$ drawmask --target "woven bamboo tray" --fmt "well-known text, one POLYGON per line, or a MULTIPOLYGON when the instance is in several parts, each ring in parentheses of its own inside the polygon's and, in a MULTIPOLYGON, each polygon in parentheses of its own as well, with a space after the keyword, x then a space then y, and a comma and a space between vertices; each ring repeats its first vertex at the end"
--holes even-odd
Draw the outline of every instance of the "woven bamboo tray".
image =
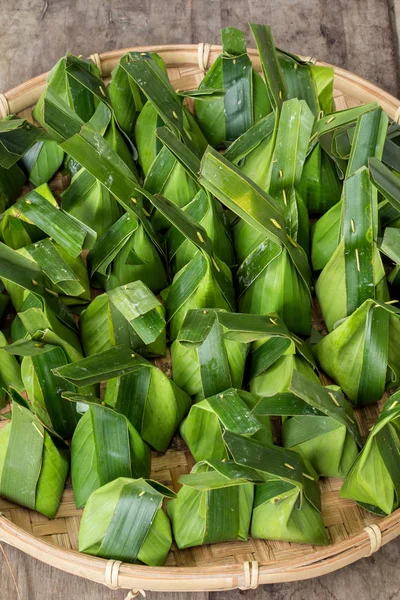
MULTIPOLYGON (((256 588, 260 584, 295 581, 319 576, 336 570, 371 554, 400 534, 400 510, 386 518, 379 518, 363 510, 351 501, 339 498, 341 479, 321 479, 323 516, 330 541, 329 547, 317 547, 272 541, 252 540, 197 547, 181 551, 173 546, 164 567, 151 567, 128 564, 77 553, 79 526, 81 511, 76 508, 71 487, 68 483, 56 517, 52 520, 0 498, 0 540, 5 542, 48 564, 65 571, 111 587, 138 590, 169 591, 211 591, 237 588, 244 589, 256 588)), ((103 77, 107 78, 122 55, 130 50, 158 52, 166 63, 173 86, 182 90, 197 87, 207 69, 221 52, 221 47, 207 44, 192 45, 139 47, 91 55, 92 60, 100 67, 103 77)), ((400 101, 363 79, 340 68, 335 68, 335 99, 337 110, 376 100, 393 120, 400 117, 400 101)), ((171 449, 164 455, 153 454, 151 477, 177 490, 180 475, 189 472, 193 464, 193 459, 178 436, 171 449)), ((14 112, 32 121, 32 109, 45 85, 46 73, 22 84, 0 96, 0 118, 14 112)), ((365 439, 379 412, 379 405, 371 405, 357 412, 361 433, 365 439)), ((51 184, 54 192, 59 194, 68 184, 68 178, 57 174, 51 184)), ((254 67, 261 70, 256 51, 249 50, 254 67)))

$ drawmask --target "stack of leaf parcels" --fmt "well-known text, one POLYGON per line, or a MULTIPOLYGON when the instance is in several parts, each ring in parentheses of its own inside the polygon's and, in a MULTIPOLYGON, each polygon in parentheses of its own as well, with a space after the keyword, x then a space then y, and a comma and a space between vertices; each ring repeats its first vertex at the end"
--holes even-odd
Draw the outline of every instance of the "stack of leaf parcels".
POLYGON ((398 394, 388 399, 363 448, 353 408, 378 401, 400 381, 400 310, 395 307, 400 286, 400 130, 375 103, 334 112, 332 71, 276 49, 268 26, 250 25, 259 53, 262 75, 253 70, 243 33, 231 27, 222 31, 223 49, 196 91, 174 91, 162 58, 156 54, 129 52, 117 64, 107 87, 93 62, 68 54, 53 67, 33 114, 39 127, 13 115, 0 121, 0 404, 0 495, 51 518, 56 515, 70 467, 76 506, 84 508, 79 537, 79 550, 104 558, 163 566, 174 538, 179 548, 254 538, 313 544, 329 543, 322 516, 319 477, 345 477, 340 495, 381 516, 400 508, 400 407, 398 394), (165 453, 179 433, 196 462, 190 474, 182 475, 177 493, 150 478, 152 452, 165 453), (311 327, 314 288, 326 327, 324 336, 311 327), (60 169, 71 183, 59 196, 53 180, 60 169))

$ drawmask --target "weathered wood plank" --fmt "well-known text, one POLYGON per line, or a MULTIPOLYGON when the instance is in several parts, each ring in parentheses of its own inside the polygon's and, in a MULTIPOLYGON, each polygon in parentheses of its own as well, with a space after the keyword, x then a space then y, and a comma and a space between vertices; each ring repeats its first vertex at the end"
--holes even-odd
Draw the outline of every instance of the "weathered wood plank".
MULTIPOLYGON (((48 566, 3 543, 4 549, 17 582, 20 598, 19 598, 8 566, 3 554, 0 549, 0 599, 5 600, 115 600, 125 600, 129 590, 112 590, 84 579, 73 576, 48 566)), ((209 593, 164 593, 146 592, 146 600, 209 600, 209 593)), ((143 599, 140 594, 137 599, 143 599)))
POLYGON ((378 553, 369 558, 360 561, 337 572, 319 578, 284 584, 276 584, 244 592, 237 590, 226 592, 210 593, 210 600, 240 600, 244 598, 248 600, 345 600, 359 598, 363 600, 398 600, 400 596, 400 582, 398 576, 396 575, 400 558, 400 540, 396 540, 381 548, 378 553))
MULTIPOLYGON (((2 2, 2 33, 0 37, 0 90, 5 90, 48 69, 68 50, 82 55, 129 46, 143 44, 219 42, 219 28, 231 25, 243 28, 247 21, 269 23, 272 27, 277 44, 292 51, 314 56, 354 71, 395 94, 399 93, 397 68, 398 64, 398 41, 400 37, 400 4, 398 0, 268 0, 168 0, 151 0, 147 2, 133 2, 129 0, 112 0, 106 2, 95 0, 10 0, 2 2)), ((400 542, 392 542, 373 557, 325 577, 303 582, 270 586, 247 592, 234 591, 211 594, 146 594, 149 600, 206 600, 209 596, 214 600, 235 600, 245 596, 249 600, 269 599, 274 600, 332 599, 341 600, 356 595, 366 600, 382 600, 400 598, 400 591, 396 568, 400 559, 400 542)), ((123 600, 127 592, 114 591, 58 571, 28 557, 10 547, 5 547, 17 579, 21 597, 31 600, 69 600, 74 597, 89 600, 123 600)), ((0 556, 0 597, 9 600, 18 599, 4 556, 0 556)), ((249 44, 252 37, 247 33, 249 44)))
MULTIPOLYGON (((250 21, 266 23, 271 25, 277 45, 290 51, 313 57, 350 70, 372 81, 395 95, 398 93, 397 68, 389 10, 386 0, 359 0, 345 1, 335 0, 328 2, 324 0, 287 0, 268 2, 264 0, 235 1, 221 0, 221 22, 223 27, 230 25, 242 28, 245 21, 250 21)), ((400 3, 395 1, 400 14, 400 3)))
MULTIPOLYGON (((222 0, 211 2, 207 0, 155 0, 145 3, 128 0, 112 0, 107 3, 94 0, 12 0, 2 5, 2 17, 5 24, 0 39, 0 89, 4 90, 48 69, 68 50, 83 55, 123 47, 142 44, 203 42, 218 43, 220 26, 246 27, 248 21, 269 23, 272 27, 277 43, 288 50, 314 56, 351 70, 375 82, 394 94, 398 94, 395 48, 387 0, 355 0, 348 2, 317 0, 235 0, 222 0)), ((249 43, 251 37, 247 29, 249 43)))

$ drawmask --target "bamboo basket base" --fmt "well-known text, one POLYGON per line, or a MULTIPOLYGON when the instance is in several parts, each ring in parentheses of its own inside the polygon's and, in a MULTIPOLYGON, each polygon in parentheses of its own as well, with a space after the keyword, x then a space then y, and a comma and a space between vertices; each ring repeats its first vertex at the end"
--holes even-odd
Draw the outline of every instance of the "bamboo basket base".
MULTIPOLYGON (((250 539, 246 542, 231 542, 202 546, 180 550, 174 544, 170 552, 165 567, 191 567, 223 565, 229 563, 242 564, 246 561, 257 561, 261 565, 288 560, 317 558, 322 549, 317 546, 265 540, 250 539)), ((78 550, 78 533, 82 510, 76 508, 70 480, 68 480, 61 503, 55 518, 50 519, 36 512, 23 508, 0 497, 0 513, 14 524, 35 537, 68 549, 78 550)), ((333 478, 322 478, 320 482, 322 502, 322 513, 331 545, 335 545, 347 540, 375 522, 379 527, 384 519, 371 514, 350 500, 340 498, 339 494, 343 479, 333 478)), ((152 461, 151 477, 177 491, 180 486, 178 482, 181 475, 189 473, 195 462, 182 439, 176 435, 170 448, 164 455, 153 452, 152 461)), ((378 404, 355 411, 364 439, 379 413, 378 404)))
MULTIPOLYGON (((331 572, 370 554, 400 534, 400 510, 386 518, 375 517, 351 501, 339 498, 342 479, 321 479, 322 512, 330 543, 326 548, 282 542, 250 539, 246 542, 234 542, 209 545, 181 550, 173 545, 164 567, 149 567, 110 561, 78 553, 78 533, 82 511, 76 508, 70 482, 68 482, 56 517, 51 520, 44 516, 16 505, 0 497, 0 539, 53 566, 113 588, 141 589, 159 591, 210 591, 235 588, 248 589, 263 583, 273 583, 305 579, 331 572)), ((101 69, 103 77, 107 79, 121 56, 129 50, 148 50, 158 52, 166 62, 172 84, 179 89, 193 89, 197 87, 205 72, 221 51, 221 46, 195 45, 141 47, 115 51, 91 57, 101 69)), ((377 100, 392 119, 397 120, 400 102, 372 84, 344 70, 335 68, 335 86, 334 95, 337 110, 377 100)), ((181 438, 176 436, 170 449, 164 455, 153 453, 151 477, 179 491, 179 477, 191 470, 194 461, 181 438)), ((0 95, 0 117, 13 113, 32 121, 32 109, 44 87, 46 73, 0 95)), ((383 401, 356 411, 362 436, 366 438, 380 411, 383 401)), ((69 185, 68 177, 57 174, 51 182, 51 187, 56 196, 69 185)), ((249 50, 255 69, 261 71, 256 51, 249 50)), ((316 307, 314 320, 318 328, 322 328, 320 315, 316 307)))

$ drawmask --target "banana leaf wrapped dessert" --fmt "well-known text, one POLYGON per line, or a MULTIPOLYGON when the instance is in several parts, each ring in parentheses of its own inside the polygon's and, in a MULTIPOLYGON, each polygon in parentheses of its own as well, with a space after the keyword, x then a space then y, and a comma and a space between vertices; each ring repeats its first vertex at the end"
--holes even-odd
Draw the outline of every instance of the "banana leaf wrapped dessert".
POLYGON ((329 477, 344 477, 353 463, 361 446, 360 436, 352 408, 339 389, 335 386, 324 386, 313 382, 298 372, 294 370, 290 385, 287 392, 260 399, 251 413, 258 418, 273 415, 282 417, 282 446, 298 451, 312 466, 320 476, 329 477))
POLYGON ((68 365, 55 369, 54 373, 77 387, 94 385, 104 381, 108 381, 104 400, 105 404, 126 416, 144 440, 157 450, 161 452, 165 452, 173 436, 191 405, 190 397, 171 381, 164 372, 132 351, 129 347, 120 345, 109 349, 68 365))
POLYGON ((12 421, 0 430, 0 495, 11 501, 41 513, 50 518, 55 516, 60 502, 69 468, 68 448, 57 437, 52 437, 39 420, 27 407, 26 403, 17 392, 11 391, 12 401, 12 421))
POLYGON ((148 478, 150 471, 151 453, 149 448, 132 425, 125 416, 103 405, 100 401, 93 397, 89 401, 88 396, 65 392, 62 396, 73 403, 79 403, 78 408, 83 414, 74 433, 71 443, 71 468, 72 486, 77 507, 83 507, 92 493, 99 488, 119 477, 136 478, 148 478))
POLYGON ((340 497, 351 499, 367 510, 382 517, 388 515, 400 507, 399 458, 400 448, 399 431, 400 403, 399 405, 400 394, 398 392, 388 399, 377 421, 371 430, 365 445, 346 477, 340 492, 340 497))
POLYGON ((236 540, 247 540, 250 526, 254 494, 253 479, 260 479, 255 471, 237 465, 232 461, 202 461, 195 465, 190 474, 181 476, 179 480, 183 486, 179 491, 176 498, 170 501, 167 506, 168 514, 171 520, 175 541, 179 549, 211 543, 218 543, 236 540))
POLYGON ((379 151, 376 147, 382 147, 382 142, 387 126, 387 118, 382 109, 376 108, 358 118, 350 157, 343 188, 342 209, 342 226, 343 233, 340 242, 331 258, 324 268, 317 282, 316 291, 328 330, 331 331, 337 322, 350 315, 369 297, 384 301, 389 299, 384 270, 376 242, 377 236, 377 190, 371 183, 366 165, 370 153, 379 151), (333 291, 339 296, 335 303, 330 302, 333 291), (365 140, 365 131, 369 131, 369 139, 365 140), (368 142, 374 149, 364 148, 368 142))
MULTIPOLYGON (((128 62, 139 54, 135 52, 129 52, 123 55, 114 69, 111 74, 111 80, 107 87, 107 92, 117 121, 120 127, 130 139, 132 138, 136 121, 146 101, 145 97, 131 77, 130 78, 123 67, 123 63, 128 62)), ((165 69, 165 66, 161 58, 155 53, 146 53, 150 59, 157 61, 161 69, 165 69)))
POLYGON ((400 310, 387 303, 382 303, 372 299, 367 299, 353 314, 343 321, 331 332, 315 345, 313 349, 318 362, 322 369, 343 391, 353 404, 362 405, 378 401, 382 396, 385 389, 397 386, 400 379, 400 348, 399 344, 400 320, 400 310))
POLYGON ((252 228, 254 233, 245 235, 243 256, 238 250, 238 244, 236 239, 235 247, 239 260, 244 259, 237 273, 238 303, 240 311, 258 314, 277 312, 290 330, 300 334, 309 334, 311 322, 310 270, 305 252, 301 247, 286 231, 283 207, 248 179, 235 166, 210 147, 204 155, 201 165, 200 182, 224 204, 245 221, 252 228))
POLYGON ((137 351, 142 355, 154 356, 165 355, 166 349, 166 338, 164 310, 160 302, 153 294, 145 284, 140 281, 137 281, 118 287, 96 297, 84 311, 81 315, 79 324, 83 347, 86 356, 100 352, 114 345, 125 344, 137 351))
POLYGON ((46 183, 51 179, 61 166, 64 158, 64 152, 58 145, 47 133, 27 151, 23 157, 21 163, 28 174, 28 178, 31 183, 36 186, 46 183))
MULTIPOLYGON (((21 340, 7 346, 7 352, 22 357, 21 368, 21 378, 29 399, 31 408, 43 424, 49 429, 55 432, 64 439, 70 439, 79 421, 80 415, 75 406, 62 397, 62 392, 75 392, 76 388, 68 382, 62 380, 54 374, 53 369, 69 364, 68 357, 63 346, 31 340, 21 340)), ((83 387, 82 392, 93 393, 95 388, 89 386, 88 390, 83 387)))
POLYGON ((314 383, 320 383, 316 372, 317 366, 311 350, 306 342, 289 332, 282 321, 276 314, 268 315, 270 326, 265 328, 267 333, 262 340, 261 335, 253 343, 247 359, 246 372, 246 377, 251 393, 259 397, 271 396, 277 393, 286 391, 289 387, 293 372, 297 371, 314 383))
MULTIPOLYGON (((108 145, 118 154, 135 177, 136 169, 132 156, 132 141, 119 129, 111 102, 97 66, 84 58, 67 54, 53 67, 48 76, 46 86, 34 110, 34 116, 56 140, 60 142, 59 126, 52 127, 47 121, 50 115, 46 107, 46 98, 51 94, 58 96, 70 111, 74 112, 83 123, 89 123, 93 130, 105 138, 108 145)), ((107 189, 103 187, 93 174, 87 171, 79 160, 69 156, 67 163, 72 175, 71 185, 62 195, 62 207, 70 214, 88 225, 100 235, 105 231, 117 220, 121 213, 114 199, 107 189)))
MULTIPOLYGON (((323 116, 317 123, 316 132, 316 137, 334 159, 337 167, 346 179, 351 178, 361 167, 367 167, 370 157, 382 157, 387 127, 387 117, 376 103, 369 104, 348 109, 323 116), (347 140, 344 149, 340 150, 343 139, 347 140)), ((340 201, 329 209, 314 225, 312 236, 312 262, 314 270, 322 270, 336 253, 344 250, 336 250, 343 237, 344 220, 346 217, 343 205, 344 199, 343 195, 346 190, 342 189, 342 197, 340 201)), ((371 188, 372 204, 377 204, 376 192, 371 188)))
POLYGON ((12 115, 0 120, 0 213, 3 213, 18 197, 26 180, 26 176, 19 162, 30 149, 40 140, 43 135, 43 131, 33 125, 26 120, 12 115))
POLYGON ((225 92, 222 98, 203 99, 200 95, 195 101, 196 116, 209 143, 214 147, 227 146, 246 131, 255 123, 268 114, 272 109, 265 84, 261 77, 252 67, 251 61, 246 51, 246 44, 243 32, 233 27, 221 29, 222 53, 214 62, 199 85, 199 90, 217 89, 225 92))
POLYGON ((268 416, 255 416, 253 411, 259 400, 247 392, 233 389, 229 389, 221 393, 201 401, 192 406, 188 415, 182 423, 180 428, 180 432, 196 461, 209 460, 226 460, 230 457, 223 438, 223 432, 227 430, 256 440, 263 444, 273 444, 271 426, 268 416))
MULTIPOLYGON (((216 309, 193 309, 188 311, 182 325, 177 338, 171 346, 171 355, 173 375, 173 379, 178 386, 189 394, 196 401, 212 396, 231 387, 238 389, 242 387, 246 359, 249 347, 249 343, 240 339, 233 339, 234 331, 230 324, 234 323, 239 326, 240 316, 216 309)), ((242 329, 245 322, 241 321, 242 329)))
MULTIPOLYGON (((206 141, 192 114, 183 105, 183 96, 179 96, 174 90, 169 81, 166 69, 160 57, 146 53, 131 53, 129 59, 121 65, 130 79, 137 85, 148 100, 144 105, 138 117, 135 128, 135 139, 138 149, 139 161, 145 176, 144 188, 152 194, 160 193, 178 206, 182 208, 188 204, 195 196, 199 190, 199 185, 186 171, 169 150, 156 136, 156 128, 165 125, 182 137, 186 145, 193 151, 196 156, 200 157, 206 146, 206 141)), ((169 227, 169 222, 156 211, 151 218, 156 231, 169 227)))
POLYGON ((5 349, 7 345, 7 340, 4 334, 0 330, 0 407, 3 408, 7 403, 7 398, 6 393, 9 388, 13 388, 19 392, 23 391, 24 387, 21 377, 21 370, 20 365, 15 356, 9 354, 5 349))
MULTIPOLYGON (((229 267, 233 266, 235 262, 230 229, 228 218, 221 204, 205 189, 198 184, 198 173, 200 169, 200 160, 171 130, 166 127, 156 129, 156 135, 184 169, 188 176, 194 180, 199 189, 191 201, 183 207, 184 212, 204 228, 212 243, 216 256, 229 267)), ((175 227, 170 227, 166 237, 169 261, 172 273, 175 274, 189 262, 197 251, 196 247, 175 227)))
POLYGON ((237 464, 257 471, 264 483, 256 484, 251 527, 251 537, 256 538, 320 545, 327 544, 328 540, 321 513, 320 491, 315 471, 301 456, 297 451, 272 446, 267 447, 247 438, 225 430, 224 437, 230 453, 237 464))
POLYGON ((162 292, 165 304, 171 339, 175 339, 181 327, 188 310, 196 308, 221 308, 230 311, 234 309, 234 294, 231 270, 215 254, 212 243, 204 229, 191 217, 184 211, 167 199, 161 196, 154 196, 143 189, 143 192, 152 204, 195 247, 197 251, 192 258, 173 278, 171 286, 162 292))
POLYGON ((97 240, 93 248, 89 253, 87 258, 91 280, 94 286, 108 290, 128 284, 134 281, 141 281, 149 287, 152 292, 157 293, 163 289, 167 282, 163 262, 150 238, 146 233, 142 223, 130 213, 126 212, 97 240))
MULTIPOLYGON (((163 249, 143 207, 142 199, 135 174, 126 162, 103 135, 103 131, 98 131, 91 121, 86 122, 77 111, 71 110, 68 100, 52 86, 48 86, 43 95, 44 117, 44 125, 47 130, 53 132, 60 145, 72 160, 88 171, 97 181, 109 191, 111 195, 128 214, 124 214, 104 232, 95 247, 99 264, 103 268, 106 281, 111 277, 106 268, 116 259, 118 266, 116 274, 117 281, 108 287, 114 287, 139 279, 148 285, 156 293, 165 286, 165 274, 162 259, 163 249)), ((100 88, 104 90, 104 85, 96 88, 100 102, 98 109, 102 118, 104 112, 111 110, 108 98, 100 92, 100 88)), ((91 268, 92 278, 96 269, 91 268)))
POLYGON ((174 496, 173 492, 161 484, 150 480, 120 477, 95 491, 89 498, 83 513, 79 533, 79 550, 88 554, 131 563, 140 563, 152 566, 162 566, 165 562, 172 543, 171 527, 168 518, 162 510, 162 504, 164 497, 170 498, 174 496))
POLYGON ((291 334, 276 314, 266 315, 259 315, 232 313, 220 310, 189 310, 176 340, 171 345, 171 355, 174 381, 196 401, 214 395, 231 387, 237 388, 242 387, 244 376, 253 394, 263 396, 285 390, 289 384, 292 371, 296 368, 312 379, 318 381, 313 369, 316 367, 314 358, 306 343, 291 334))

